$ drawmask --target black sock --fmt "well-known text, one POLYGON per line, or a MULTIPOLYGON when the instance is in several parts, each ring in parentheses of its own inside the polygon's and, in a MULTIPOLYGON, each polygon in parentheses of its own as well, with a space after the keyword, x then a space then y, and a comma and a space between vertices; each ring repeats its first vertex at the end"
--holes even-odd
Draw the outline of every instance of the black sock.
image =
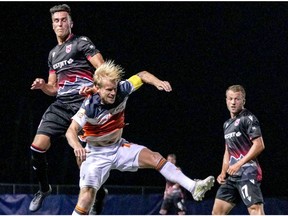
POLYGON ((35 172, 39 182, 40 189, 42 192, 46 192, 49 190, 48 175, 48 165, 46 157, 46 153, 40 153, 33 150, 31 150, 32 154, 32 164, 34 172, 35 172))

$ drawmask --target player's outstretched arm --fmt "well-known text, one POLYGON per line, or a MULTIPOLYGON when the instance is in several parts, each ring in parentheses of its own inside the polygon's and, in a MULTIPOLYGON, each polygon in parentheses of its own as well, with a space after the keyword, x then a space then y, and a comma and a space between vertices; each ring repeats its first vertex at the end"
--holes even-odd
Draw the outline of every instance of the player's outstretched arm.
POLYGON ((145 83, 149 84, 154 85, 157 89, 162 91, 163 90, 167 92, 173 91, 172 90, 172 88, 169 82, 167 81, 163 81, 157 78, 157 77, 150 73, 146 71, 142 71, 137 74, 141 79, 143 83, 145 83))

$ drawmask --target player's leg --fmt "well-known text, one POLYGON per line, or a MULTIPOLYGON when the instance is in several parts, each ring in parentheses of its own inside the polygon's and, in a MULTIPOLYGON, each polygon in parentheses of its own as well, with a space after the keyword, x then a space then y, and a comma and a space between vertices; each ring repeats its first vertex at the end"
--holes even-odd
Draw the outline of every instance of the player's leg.
POLYGON ((264 207, 263 203, 258 203, 260 204, 254 204, 248 208, 248 211, 250 215, 265 215, 264 211, 264 207))
POLYGON ((175 208, 178 215, 185 215, 186 213, 186 207, 185 202, 180 193, 175 193, 173 196, 173 203, 175 208))
POLYGON ((105 199, 108 194, 108 189, 103 186, 101 186, 97 192, 95 200, 92 207, 91 208, 89 212, 89 215, 98 215, 102 213, 105 202, 105 199))
POLYGON ((32 164, 34 170, 38 179, 40 188, 38 192, 34 196, 30 204, 29 209, 31 211, 37 211, 42 205, 44 198, 48 196, 52 191, 51 187, 48 182, 48 165, 46 157, 46 153, 50 147, 51 143, 51 138, 60 136, 64 135, 71 122, 71 118, 77 110, 76 108, 80 106, 80 103, 70 104, 64 104, 58 101, 56 101, 50 105, 43 115, 40 123, 37 130, 37 134, 35 137, 31 146, 32 164))
POLYGON ((96 209, 96 214, 100 214, 102 210, 104 202, 105 197, 107 192, 102 186, 109 177, 113 159, 116 151, 112 150, 111 154, 107 155, 109 151, 104 147, 95 147, 91 145, 87 144, 85 148, 91 152, 87 156, 86 160, 81 164, 80 171, 80 180, 79 185, 81 189, 80 192, 77 205, 73 214, 95 214, 91 211, 93 211, 92 207, 96 202, 95 211, 96 209), (96 197, 99 199, 97 203, 96 197), (106 152, 107 154, 102 153, 106 152))
POLYGON ((49 149, 50 145, 50 137, 46 135, 45 135, 40 134, 36 135, 33 142, 31 146, 31 161, 33 169, 39 182, 39 190, 34 196, 29 206, 29 210, 34 212, 38 210, 41 206, 44 199, 44 198, 50 194, 52 190, 50 184, 49 186, 48 177, 48 165, 46 155, 46 151, 49 149))
POLYGON ((162 203, 161 206, 159 213, 159 214, 164 215, 166 215, 168 211, 169 207, 171 203, 171 199, 167 198, 164 198, 162 203))
POLYGON ((214 202, 212 213, 212 215, 225 215, 229 214, 229 213, 235 205, 235 204, 219 199, 216 198, 214 202))
POLYGON ((227 215, 233 208, 238 201, 239 203, 240 198, 237 188, 237 181, 232 181, 230 177, 228 177, 225 183, 220 185, 220 186, 217 191, 212 211, 212 215, 227 215))
POLYGON ((254 180, 250 179, 251 180, 243 181, 239 182, 238 186, 238 190, 241 197, 244 203, 247 207, 248 211, 250 215, 265 215, 264 211, 264 207, 263 205, 264 201, 261 189, 260 188, 261 183, 259 182, 255 179, 254 180))
POLYGON ((189 178, 179 169, 172 163, 166 160, 162 155, 157 152, 154 152, 147 148, 145 148, 140 151, 139 156, 138 162, 140 168, 153 168, 160 172, 167 180, 180 184, 183 187, 192 193, 194 200, 198 201, 202 200, 206 192, 211 189, 211 188, 214 184, 215 180, 213 176, 210 176, 203 180, 201 180, 195 181, 189 178))
POLYGON ((73 215, 87 215, 94 201, 96 193, 96 189, 95 189, 91 187, 82 187, 80 190, 80 191, 77 204, 72 214, 73 215))

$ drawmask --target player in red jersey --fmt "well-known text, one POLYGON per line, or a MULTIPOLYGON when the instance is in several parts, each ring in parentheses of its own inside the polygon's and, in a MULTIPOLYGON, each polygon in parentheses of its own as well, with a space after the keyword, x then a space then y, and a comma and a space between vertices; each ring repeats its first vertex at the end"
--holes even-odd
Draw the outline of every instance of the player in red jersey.
POLYGON ((51 143, 51 138, 64 135, 71 122, 71 118, 78 110, 84 100, 84 96, 78 93, 83 86, 93 86, 93 76, 95 69, 99 67, 104 61, 102 55, 89 38, 85 36, 77 36, 72 33, 73 24, 70 7, 67 4, 53 6, 50 10, 52 21, 52 26, 55 33, 58 44, 50 51, 48 59, 49 73, 47 84, 43 78, 36 78, 31 87, 32 90, 38 89, 42 90, 45 94, 52 96, 56 96, 56 101, 50 105, 44 114, 38 127, 36 135, 31 146, 32 161, 32 165, 38 179, 40 188, 30 203, 29 210, 33 212, 40 208, 45 197, 51 193, 52 189, 49 184, 47 172, 48 168, 46 153, 50 147, 51 143))
POLYGON ((219 215, 228 214, 231 210, 241 199, 248 208, 249 214, 254 215, 264 215, 263 200, 263 196, 260 187, 262 176, 262 170, 256 157, 265 149, 259 122, 255 115, 245 108, 244 109, 246 93, 244 88, 240 85, 232 85, 226 91, 226 104, 231 116, 224 124, 225 152, 224 152, 222 169, 220 174, 217 179, 220 186, 217 192, 213 208, 212 214, 219 215))

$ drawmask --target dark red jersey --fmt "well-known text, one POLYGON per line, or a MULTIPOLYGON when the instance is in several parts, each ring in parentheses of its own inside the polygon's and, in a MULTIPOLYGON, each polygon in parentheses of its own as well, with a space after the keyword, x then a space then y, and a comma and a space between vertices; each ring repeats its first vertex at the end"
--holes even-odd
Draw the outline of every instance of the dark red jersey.
MULTIPOLYGON (((254 139, 262 136, 262 135, 258 119, 251 112, 244 108, 235 118, 227 120, 224 124, 224 134, 225 142, 227 146, 230 158, 229 164, 232 165, 234 164, 243 157, 247 154, 253 144, 252 141, 254 139)), ((241 176, 241 179, 256 179, 260 181, 262 178, 262 172, 261 168, 257 159, 255 159, 243 165, 236 175, 241 176)))
POLYGON ((82 36, 76 36, 72 34, 65 43, 56 46, 50 51, 48 59, 49 73, 56 73, 57 77, 58 86, 57 99, 65 103, 71 103, 85 99, 79 93, 81 86, 93 86, 93 76, 95 69, 89 61, 90 58, 99 52, 99 51, 88 37, 82 36))

